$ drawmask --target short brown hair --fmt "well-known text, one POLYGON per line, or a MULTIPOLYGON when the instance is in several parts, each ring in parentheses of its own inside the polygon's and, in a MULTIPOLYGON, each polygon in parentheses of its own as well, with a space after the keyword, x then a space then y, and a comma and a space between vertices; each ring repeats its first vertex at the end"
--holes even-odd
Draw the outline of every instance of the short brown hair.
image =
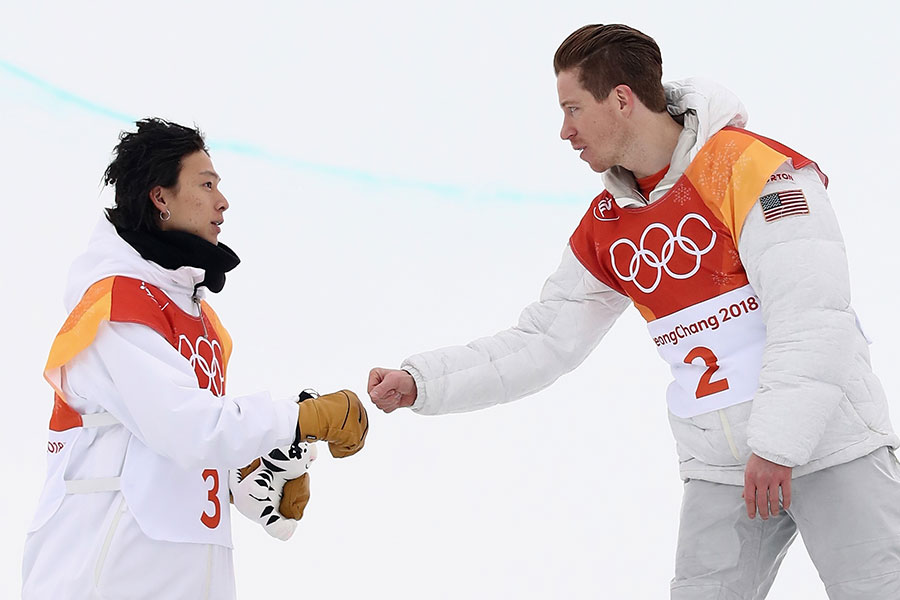
POLYGON ((662 82, 662 60, 660 48, 652 38, 637 30, 622 24, 594 25, 582 26, 566 38, 557 50, 554 57, 554 67, 556 75, 563 71, 577 70, 580 84, 599 101, 604 100, 613 88, 621 84, 628 85, 645 106, 656 113, 666 111, 666 102, 662 82))

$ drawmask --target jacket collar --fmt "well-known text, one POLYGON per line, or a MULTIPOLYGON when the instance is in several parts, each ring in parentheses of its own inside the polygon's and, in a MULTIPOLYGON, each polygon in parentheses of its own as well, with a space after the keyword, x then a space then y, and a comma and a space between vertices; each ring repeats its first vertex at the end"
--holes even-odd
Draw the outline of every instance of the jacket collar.
MULTIPOLYGON (((195 293, 195 287, 205 279, 205 269, 185 265, 176 269, 167 269, 154 262, 145 259, 130 245, 117 234, 115 229, 105 216, 101 215, 92 234, 86 251, 73 261, 69 272, 64 299, 66 310, 71 311, 77 304, 87 289, 94 283, 110 276, 124 276, 139 279, 158 287, 172 299, 181 308, 187 312, 191 312, 192 298, 195 293)), ((197 288, 197 297, 201 299, 204 295, 204 288, 197 288)))
MULTIPOLYGON (((670 169, 649 197, 649 203, 655 202, 670 189, 681 176, 702 147, 709 139, 725 126, 744 127, 748 118, 747 111, 737 96, 722 86, 712 81, 699 78, 691 78, 663 84, 667 101, 667 109, 671 116, 682 124, 683 128, 670 161, 670 169)), ((637 190, 635 178, 631 172, 621 167, 613 167, 603 174, 605 186, 621 207, 639 207, 647 204, 637 190)))

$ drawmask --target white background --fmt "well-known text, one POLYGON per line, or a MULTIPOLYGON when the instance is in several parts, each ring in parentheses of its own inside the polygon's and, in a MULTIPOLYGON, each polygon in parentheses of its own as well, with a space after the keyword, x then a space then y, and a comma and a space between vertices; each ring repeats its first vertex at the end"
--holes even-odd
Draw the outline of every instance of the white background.
MULTIPOLYGON (((899 39, 887 3, 859 2, 837 11, 820 2, 556 2, 356 3, 288 2, 6 3, 0 16, 0 230, 4 405, 0 450, 8 465, 0 501, 0 598, 18 596, 22 543, 44 474, 45 435, 52 395, 40 375, 51 340, 65 316, 60 299, 69 262, 81 251, 110 193, 98 185, 117 135, 131 117, 159 116, 203 128, 230 204, 221 238, 244 259, 213 304, 237 342, 228 377, 231 394, 266 389, 281 397, 310 386, 324 392, 346 387, 364 394, 369 367, 396 366, 409 354, 486 335, 514 324, 521 307, 534 300, 591 199, 603 184, 557 135, 561 124, 551 60, 557 45, 583 23, 626 22, 655 37, 663 51, 665 80, 698 75, 717 79, 740 96, 750 111, 750 127, 815 159, 831 177, 830 191, 848 245, 855 306, 873 343, 872 356, 897 416, 900 412, 900 375, 896 366, 896 168, 899 39)), ((584 365, 534 397, 482 412, 440 417, 370 411, 371 431, 364 452, 341 462, 324 455, 312 468, 312 500, 293 540, 281 544, 238 516, 234 517, 238 587, 241 598, 340 596, 344 598, 665 598, 672 573, 681 487, 663 398, 668 376, 636 311, 630 309, 584 365)), ((789 552, 770 599, 826 598, 801 543, 789 552)))

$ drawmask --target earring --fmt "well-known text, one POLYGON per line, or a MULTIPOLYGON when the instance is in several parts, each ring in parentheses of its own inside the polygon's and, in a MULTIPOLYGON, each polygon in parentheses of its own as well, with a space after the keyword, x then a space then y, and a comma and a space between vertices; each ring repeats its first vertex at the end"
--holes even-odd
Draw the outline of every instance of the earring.
POLYGON ((160 219, 163 221, 168 221, 171 215, 169 210, 165 208, 165 211, 160 211, 160 219))

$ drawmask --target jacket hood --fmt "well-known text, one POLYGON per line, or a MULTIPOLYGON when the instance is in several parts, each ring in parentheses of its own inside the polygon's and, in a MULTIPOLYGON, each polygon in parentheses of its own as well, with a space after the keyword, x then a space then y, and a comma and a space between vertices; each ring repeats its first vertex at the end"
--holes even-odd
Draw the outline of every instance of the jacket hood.
POLYGON ((748 114, 742 102, 728 89, 713 81, 699 78, 692 78, 670 82, 664 85, 666 95, 668 112, 677 117, 684 115, 685 128, 694 132, 694 143, 691 148, 693 158, 699 150, 713 135, 726 126, 744 127, 748 120, 748 114))
MULTIPOLYGON (((67 311, 72 311, 89 287, 98 281, 110 276, 119 275, 139 279, 160 288, 184 310, 190 311, 190 299, 194 294, 195 286, 204 280, 205 273, 204 269, 187 266, 172 270, 166 269, 155 263, 145 259, 132 247, 118 235, 114 227, 102 214, 89 241, 86 251, 71 264, 64 296, 64 303, 67 311)), ((197 288, 198 296, 202 297, 203 288, 197 288)))
MULTIPOLYGON (((651 202, 664 193, 674 184, 707 141, 725 126, 744 127, 748 120, 748 114, 740 99, 728 89, 713 81, 700 78, 689 78, 664 84, 668 112, 684 126, 672 156, 669 170, 652 195, 651 202)), ((631 200, 635 200, 635 182, 633 173, 619 166, 610 169, 603 174, 605 186, 618 201, 621 196, 626 205, 631 205, 631 200)))

